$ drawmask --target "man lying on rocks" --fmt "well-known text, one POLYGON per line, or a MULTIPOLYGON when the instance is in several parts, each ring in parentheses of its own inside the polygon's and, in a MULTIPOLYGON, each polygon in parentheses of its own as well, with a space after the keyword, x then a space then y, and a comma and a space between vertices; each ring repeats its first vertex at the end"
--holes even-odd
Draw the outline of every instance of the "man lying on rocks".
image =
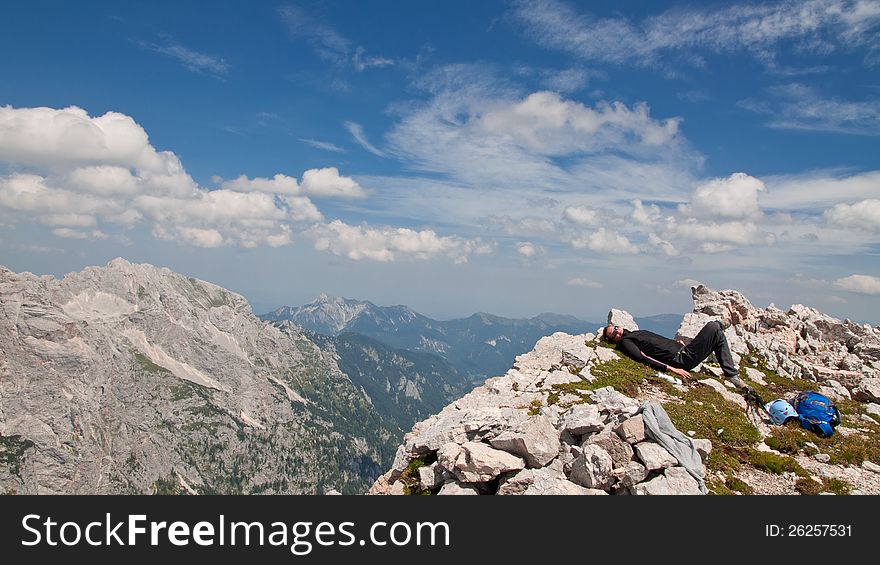
POLYGON ((705 325, 695 337, 686 345, 646 330, 629 331, 620 326, 610 324, 599 332, 599 338, 615 344, 618 350, 635 361, 645 364, 664 372, 668 371, 687 379, 691 377, 689 371, 705 360, 713 352, 722 368, 725 378, 745 394, 752 391, 738 375, 724 332, 728 324, 720 321, 711 321, 705 325))

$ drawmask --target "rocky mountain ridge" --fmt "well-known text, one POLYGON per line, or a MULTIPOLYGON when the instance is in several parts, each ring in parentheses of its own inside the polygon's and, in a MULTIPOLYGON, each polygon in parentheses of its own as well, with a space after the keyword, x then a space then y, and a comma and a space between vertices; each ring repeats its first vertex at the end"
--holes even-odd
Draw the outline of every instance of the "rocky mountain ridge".
POLYGON ((225 493, 319 493, 332 488, 345 492, 361 492, 390 460, 398 430, 371 406, 369 398, 340 370, 332 353, 324 352, 296 326, 288 323, 273 325, 259 321, 244 298, 212 284, 155 267, 116 259, 104 267, 90 267, 59 279, 0 269, 0 445, 0 493, 138 493, 161 492, 225 493))
MULTIPOLYGON (((880 331, 868 325, 839 320, 799 304, 784 312, 774 306, 755 308, 741 293, 732 290, 714 291, 699 284, 692 288, 694 311, 684 317, 677 337, 686 342, 710 319, 731 322, 725 333, 736 355, 743 379, 767 400, 789 397, 799 390, 819 390, 837 401, 844 419, 832 438, 821 438, 792 424, 777 427, 721 378, 720 368, 707 361, 695 370, 693 382, 684 383, 620 356, 590 333, 574 335, 556 333, 540 340, 531 352, 517 357, 513 368, 444 408, 440 413, 416 424, 399 446, 392 466, 369 490, 375 494, 697 494, 695 477, 681 469, 682 460, 646 438, 639 412, 654 401, 664 407, 675 427, 690 438, 701 455, 708 491, 717 494, 880 494, 880 331)), ((632 315, 612 309, 607 321, 638 330, 632 315)))
MULTIPOLYGON (((314 302, 298 307, 285 306, 260 317, 266 320, 289 320, 312 332, 330 336, 346 333, 360 334, 379 341, 393 348, 436 355, 449 363, 461 374, 469 377, 473 383, 482 383, 486 378, 504 373, 510 366, 516 355, 529 351, 540 338, 558 331, 569 333, 580 333, 596 327, 600 323, 581 320, 571 315, 545 313, 529 318, 508 318, 483 312, 476 313, 468 317, 439 321, 423 315, 406 306, 378 306, 370 302, 329 296, 323 293, 314 302)), ((669 314, 640 318, 640 322, 662 333, 678 327, 681 316, 669 314)))

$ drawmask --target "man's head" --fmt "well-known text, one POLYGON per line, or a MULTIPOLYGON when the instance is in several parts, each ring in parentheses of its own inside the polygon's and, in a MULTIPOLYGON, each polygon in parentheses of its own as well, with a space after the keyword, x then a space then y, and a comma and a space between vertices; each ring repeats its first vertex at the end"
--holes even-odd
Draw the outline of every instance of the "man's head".
POLYGON ((624 329, 623 327, 610 324, 603 330, 601 337, 606 340, 612 343, 617 343, 621 340, 623 336, 624 329))

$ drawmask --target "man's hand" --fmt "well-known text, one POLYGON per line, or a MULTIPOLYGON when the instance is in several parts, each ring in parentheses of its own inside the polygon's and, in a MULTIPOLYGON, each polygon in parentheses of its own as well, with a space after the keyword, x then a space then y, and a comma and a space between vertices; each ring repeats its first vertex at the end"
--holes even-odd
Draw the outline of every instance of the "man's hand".
POLYGON ((667 370, 683 378, 690 378, 690 373, 683 369, 670 366, 667 365, 667 370))

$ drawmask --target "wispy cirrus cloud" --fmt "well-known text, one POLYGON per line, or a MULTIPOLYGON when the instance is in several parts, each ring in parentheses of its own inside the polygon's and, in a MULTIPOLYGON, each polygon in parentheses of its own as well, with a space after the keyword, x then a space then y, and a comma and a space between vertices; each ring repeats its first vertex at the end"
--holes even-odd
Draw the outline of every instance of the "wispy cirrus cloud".
POLYGON ((760 114, 771 116, 766 126, 773 128, 810 130, 863 135, 880 135, 880 101, 873 99, 862 101, 852 101, 821 97, 814 87, 798 83, 774 86, 768 90, 769 98, 739 100, 738 106, 760 114))
POLYGON ((299 140, 313 147, 324 150, 339 153, 345 152, 345 149, 337 145, 330 142, 304 138, 300 138, 299 140))
POLYGON ((580 10, 573 4, 557 0, 521 0, 514 3, 511 13, 515 21, 522 25, 526 34, 545 47, 564 51, 585 60, 619 64, 656 65, 665 58, 676 55, 696 66, 705 64, 700 54, 704 50, 713 53, 747 53, 771 65, 775 64, 776 53, 784 43, 794 43, 798 50, 823 54, 860 48, 866 48, 866 61, 872 65, 876 60, 880 44, 876 30, 880 22, 880 11, 876 2, 869 0, 836 0, 786 1, 771 3, 744 3, 708 8, 673 8, 638 21, 623 17, 602 18, 580 10))
POLYGON ((164 37, 160 43, 154 43, 143 41, 139 42, 141 47, 176 60, 190 71, 220 78, 227 76, 231 67, 222 57, 197 51, 181 44, 168 37, 164 37))
POLYGON ((363 128, 360 124, 350 121, 346 121, 344 124, 345 128, 349 131, 356 143, 371 153, 382 158, 386 156, 384 152, 370 143, 365 134, 363 128))
POLYGON ((395 64, 395 60, 385 57, 367 55, 366 50, 363 46, 356 46, 354 42, 339 32, 331 25, 312 15, 299 6, 290 4, 279 8, 278 12, 288 32, 292 38, 305 41, 321 59, 339 67, 350 66, 360 73, 369 68, 390 66, 395 64))

